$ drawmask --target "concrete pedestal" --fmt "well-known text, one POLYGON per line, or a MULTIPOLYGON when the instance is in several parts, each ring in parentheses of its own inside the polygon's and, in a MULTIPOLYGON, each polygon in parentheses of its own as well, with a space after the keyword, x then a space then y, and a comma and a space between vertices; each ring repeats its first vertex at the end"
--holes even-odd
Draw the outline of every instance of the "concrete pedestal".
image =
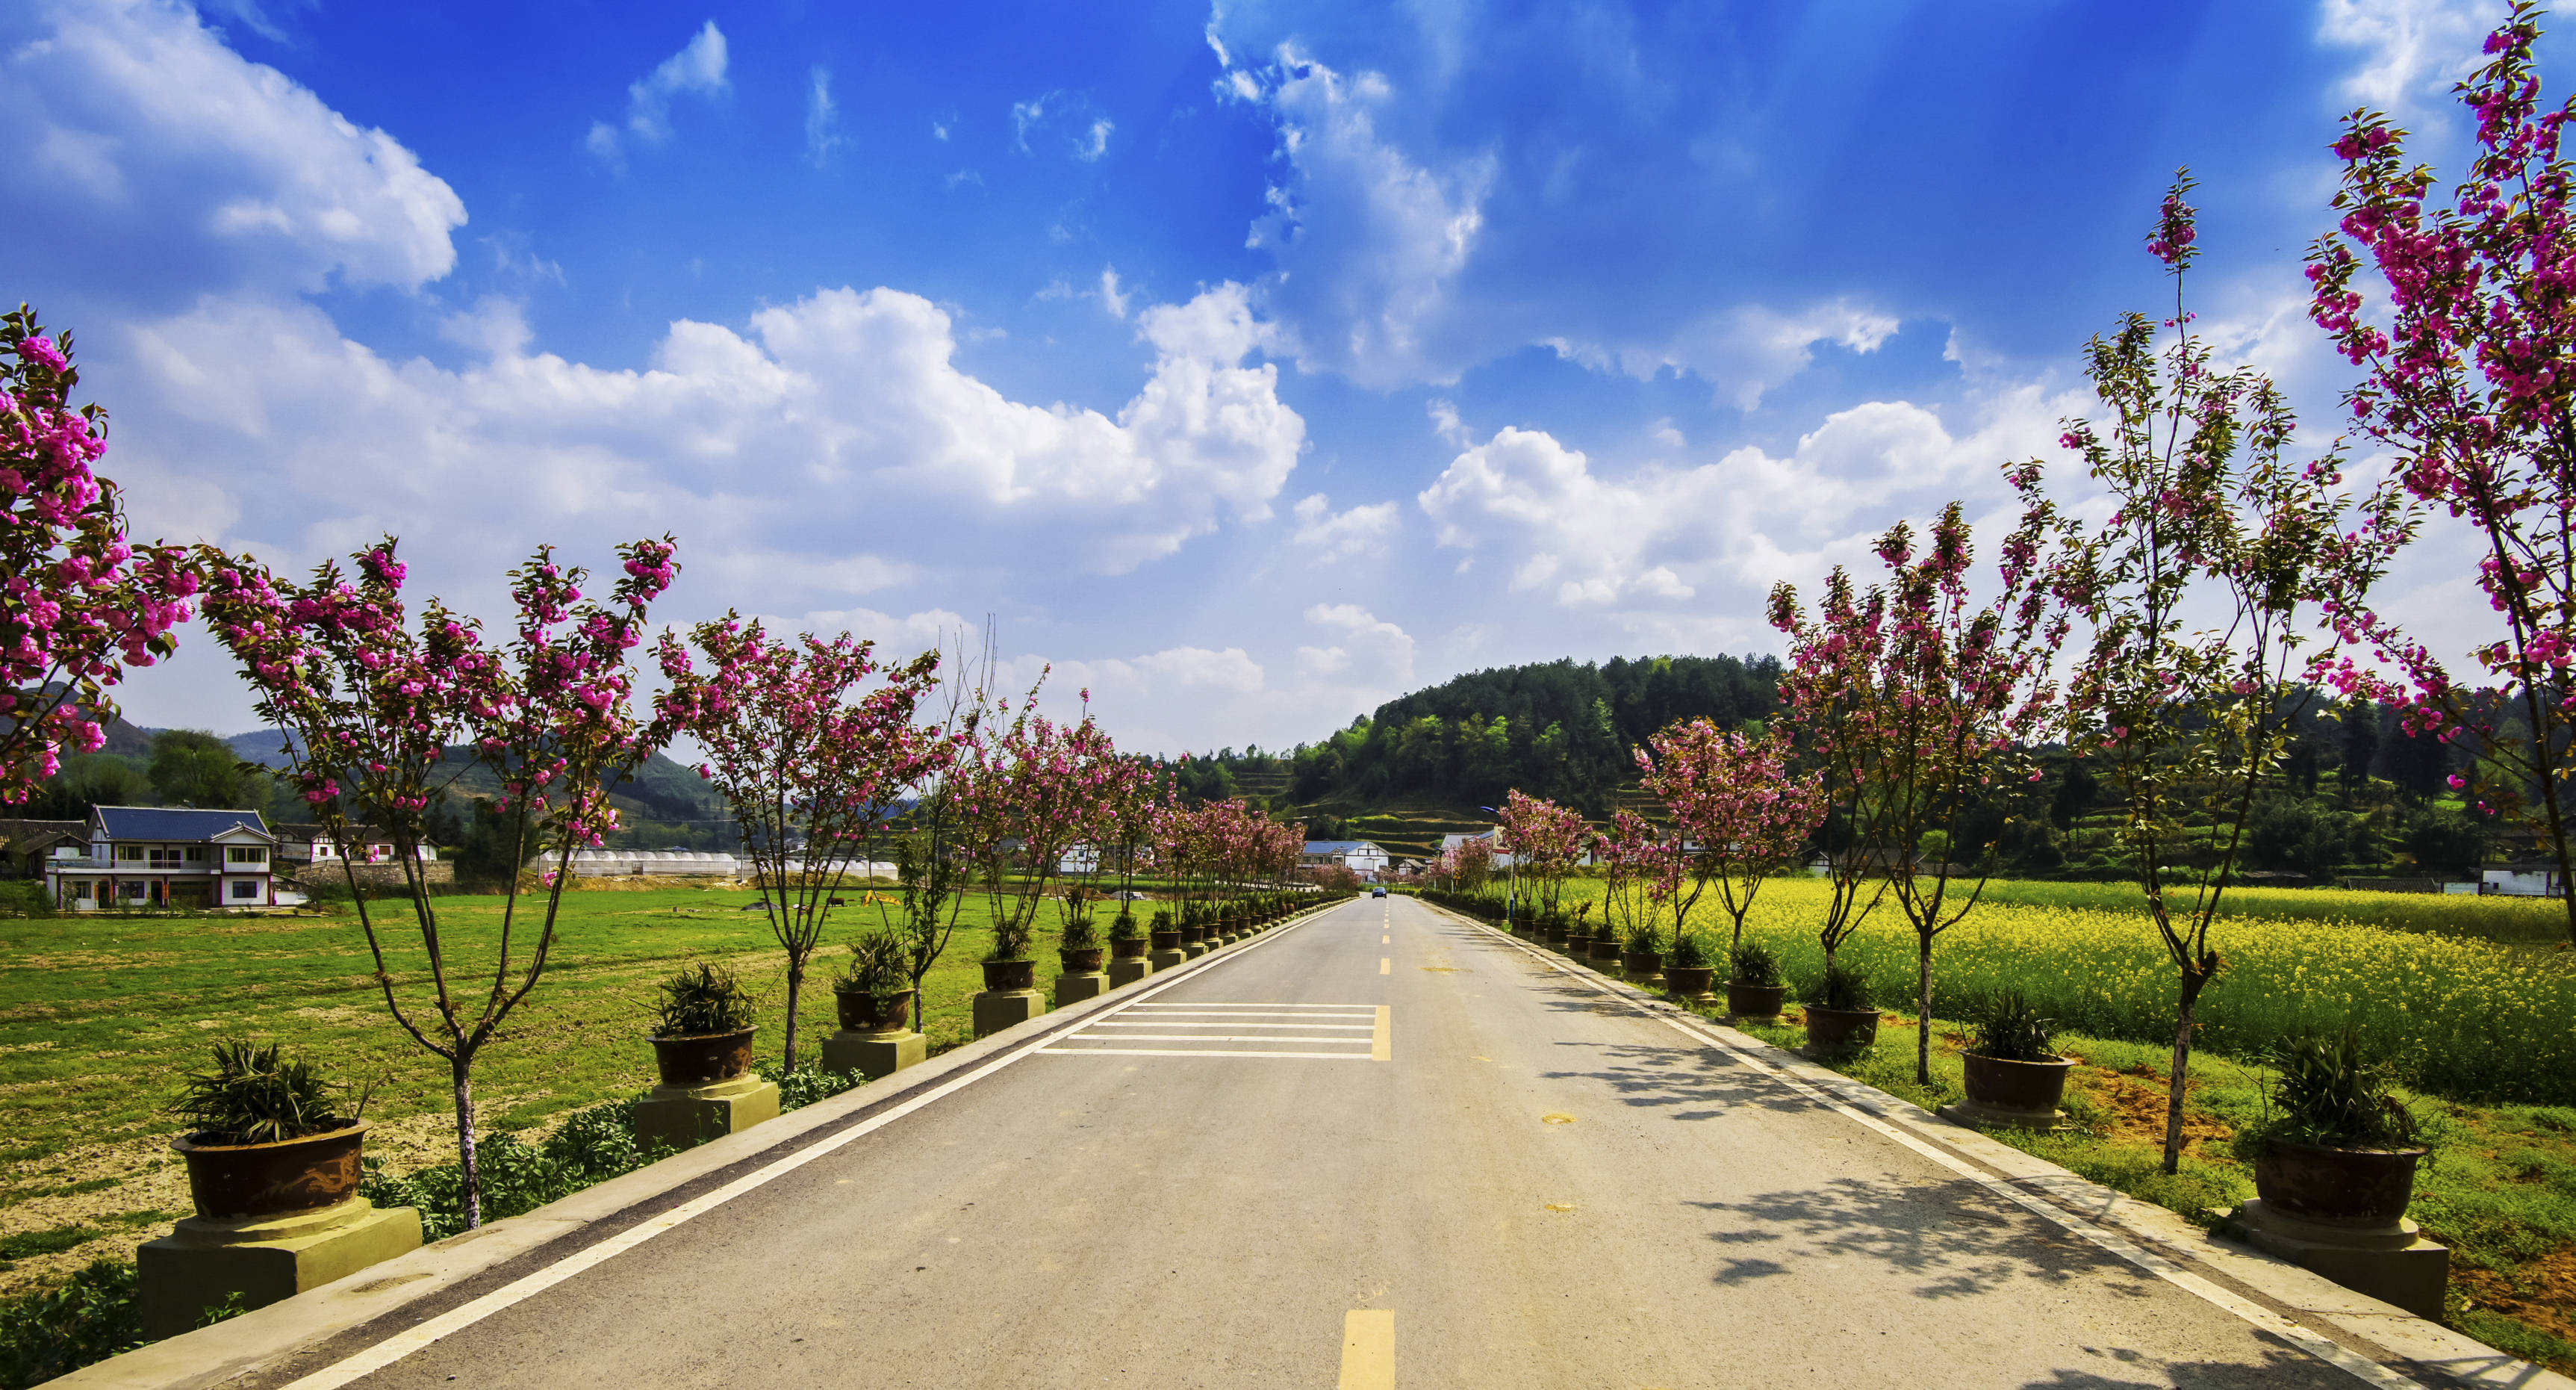
POLYGON ((1201 941, 1184 941, 1180 949, 1186 959, 1196 959, 1209 953, 1213 948, 1209 942, 1201 941))
POLYGON ((1627 969, 1623 966, 1620 973, 1626 981, 1651 989, 1658 989, 1666 984, 1666 979, 1660 968, 1643 972, 1627 969))
POLYGON ((2424 1238, 2415 1222, 2401 1218, 2394 1226, 2354 1228, 2312 1222, 2273 1209, 2259 1198, 2246 1202, 2222 1218, 2220 1230, 2353 1290, 2438 1322, 2442 1314, 2448 1277, 2449 1249, 2424 1238))
POLYGON ((2051 1132, 2068 1129, 2072 1127, 2064 1110, 2024 1111, 1983 1105, 1965 1099, 1940 1107, 1936 1113, 1941 1117, 1964 1126, 1981 1130, 2002 1127, 2051 1132))
POLYGON ((1114 959, 1108 963, 1107 976, 1109 987, 1115 988, 1130 984, 1149 975, 1156 968, 1149 960, 1140 958, 1114 959))
POLYGON ((1077 974, 1063 974, 1058 976, 1055 985, 1055 1007, 1061 1008, 1074 1003, 1098 997, 1108 986, 1108 975, 1098 972, 1077 974))
POLYGON ((1169 950, 1157 950, 1150 953, 1148 962, 1152 971, 1160 971, 1172 969, 1182 964, 1190 958, 1184 950, 1177 948, 1169 950))
POLYGON ((656 1144, 683 1150, 777 1117, 780 1113, 779 1087, 752 1074, 726 1081, 693 1087, 657 1086, 635 1105, 635 1126, 638 1143, 649 1152, 656 1144))
POLYGON ((138 1301, 144 1336, 159 1339, 192 1330, 212 1311, 230 1303, 244 1311, 274 1303, 418 1248, 423 1240, 417 1208, 374 1209, 365 1198, 354 1198, 332 1207, 284 1216, 240 1221, 212 1221, 194 1216, 180 1220, 173 1234, 137 1247, 138 1301))
POLYGON ((1044 996, 1033 990, 983 991, 972 996, 974 1037, 981 1038, 1035 1018, 1046 1011, 1044 996))
POLYGON ((835 1072, 857 1071, 871 1081, 926 1060, 926 1039, 918 1032, 900 1030, 891 1032, 865 1033, 842 1031, 829 1035, 822 1045, 822 1065, 825 1070, 835 1072))

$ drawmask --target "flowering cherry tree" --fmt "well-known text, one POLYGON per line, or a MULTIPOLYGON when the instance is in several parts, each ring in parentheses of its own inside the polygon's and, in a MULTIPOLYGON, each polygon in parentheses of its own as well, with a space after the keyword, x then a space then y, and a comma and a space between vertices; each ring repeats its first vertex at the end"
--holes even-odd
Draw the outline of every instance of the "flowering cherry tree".
POLYGON ((1114 779, 1124 776, 1112 742, 1088 712, 1088 691, 1082 692, 1084 712, 1078 722, 1066 723, 1037 712, 1035 689, 1020 701, 998 700, 974 735, 963 744, 959 784, 967 856, 976 867, 992 914, 994 960, 1023 960, 1032 946, 1035 920, 1048 883, 1059 871, 1064 852, 1093 832, 1114 779))
POLYGON ((95 404, 73 409, 68 400, 77 385, 70 335, 50 336, 24 305, 0 321, 0 461, 0 804, 20 804, 60 768, 63 751, 95 752, 117 710, 108 693, 127 667, 147 666, 174 649, 173 626, 188 619, 199 581, 179 547, 133 547, 126 535, 116 484, 93 471, 107 445, 105 416, 95 404))
MULTIPOLYGON (((2365 596, 2413 525, 2400 493, 2385 485, 2357 498, 2342 491, 2341 459, 2332 453, 2303 464, 2291 457, 2295 418, 2270 381, 2249 368, 2217 371, 2207 339, 2195 333, 2181 290, 2197 241, 2186 173, 2168 192, 2147 247, 2174 279, 2175 312, 2161 323, 2130 313, 2112 339, 2092 342, 2087 369, 2108 421, 2069 420, 2061 442, 2080 455, 2094 484, 2109 494, 2110 518, 2087 534, 2067 524, 2065 561, 2053 583, 2093 632, 2068 680, 2066 720, 2070 752, 2104 768, 2127 813, 2119 833, 2179 981, 2163 1169, 2177 1172, 2195 1005, 2224 962, 2210 935, 2257 796, 2276 783, 2296 721, 2314 692, 2308 673, 2350 671, 2335 640, 2309 652, 2318 621, 2365 613, 2365 596)), ((2040 465, 2030 462, 2009 474, 2026 497, 2040 495, 2040 465)))
POLYGON ((511 573, 517 628, 506 647, 487 646, 478 623, 431 599, 412 622, 400 592, 407 572, 390 537, 352 557, 355 576, 327 562, 304 585, 278 580, 251 558, 200 546, 193 560, 205 577, 204 616, 256 693, 258 713, 285 733, 286 776, 332 839, 347 844, 352 823, 374 825, 391 839, 405 874, 418 951, 405 950, 347 872, 381 992, 398 1026, 450 1068, 466 1225, 481 1224, 481 1186, 475 1139, 474 1064, 547 969, 572 851, 601 843, 619 820, 608 791, 668 740, 670 727, 634 715, 629 651, 641 642, 649 604, 673 582, 675 546, 667 537, 620 546, 623 573, 606 602, 583 599, 586 571, 558 565, 547 547, 511 573), (418 860, 432 798, 466 766, 480 764, 501 782, 500 808, 518 863, 538 854, 551 861, 533 934, 519 919, 524 885, 513 875, 492 955, 481 963, 460 957, 421 876, 418 860))
POLYGON ((1633 810, 1615 810, 1609 831, 1597 832, 1593 848, 1605 867, 1604 926, 1620 944, 1652 935, 1654 919, 1678 886, 1678 860, 1655 826, 1633 810))
POLYGON ((1993 867, 1992 845, 1978 845, 1967 893, 1954 894, 1963 821, 1998 779, 2037 777, 2025 754, 2053 710, 2057 688, 2047 677, 2047 655, 2064 641, 2070 625, 2041 552, 2058 530, 2053 506, 2033 496, 2019 528, 2006 540, 1996 594, 1982 603, 1969 593, 1974 541, 1960 503, 1945 507, 1919 553, 1911 526, 1900 521, 1880 537, 1875 548, 1889 575, 1868 603, 1844 611, 1855 629, 1837 633, 1803 620, 1786 585, 1774 593, 1774 620, 1800 654, 1869 655, 1867 664, 1846 665, 1833 676, 1858 785, 1867 786, 1865 822, 1884 853, 1884 869, 1898 905, 1918 934, 1918 1084, 1928 1085, 1935 941, 1974 909, 1993 867), (1926 862, 1921 846, 1939 844, 1940 857, 1926 862))
POLYGON ((1741 943, 1743 924, 1765 879, 1795 862, 1825 814, 1821 772, 1792 773, 1787 739, 1778 732, 1725 732, 1705 717, 1674 725, 1656 734, 1638 754, 1645 789, 1660 800, 1705 873, 1703 882, 1713 882, 1732 921, 1729 954, 1741 943))
POLYGON ((931 740, 911 722, 939 662, 935 650, 894 668, 876 661, 872 642, 803 634, 792 641, 771 639, 760 623, 727 617, 697 625, 688 644, 666 630, 655 651, 668 687, 655 703, 660 722, 693 738, 705 753, 697 770, 725 799, 753 862, 766 916, 786 956, 787 1014, 783 1053, 786 1070, 796 1070, 799 1010, 806 969, 854 862, 865 863, 909 790, 934 768, 931 740))
MULTIPOLYGON (((2405 164, 2406 134, 2378 112, 2356 110, 2334 149, 2346 166, 2334 203, 2342 218, 2309 254, 2313 317, 2366 377, 2345 396, 2357 434, 2396 453, 2400 482, 2414 500, 2467 523, 2479 551, 2477 582, 2503 630, 2468 653, 2477 675, 2466 676, 2367 605, 2346 602, 2331 610, 2342 636, 2371 650, 2380 665, 2341 661, 2322 669, 2342 690, 2395 704, 2411 737, 2463 742, 2477 757, 2468 774, 2450 780, 2483 806, 2527 825, 2569 882, 2571 861, 2568 784, 2576 777, 2576 511, 2576 240, 2576 171, 2560 147, 2576 102, 2543 110, 2533 48, 2540 34, 2538 5, 2520 0, 2484 44, 2489 63, 2456 89, 2476 121, 2478 154, 2440 206, 2432 169, 2405 164), (2371 313, 2361 285, 2366 265, 2386 288, 2385 313, 2371 313)), ((2576 942, 2576 897, 2563 897, 2570 940, 2576 942)))
POLYGON ((1592 830, 1580 812, 1512 789, 1498 813, 1502 844, 1514 857, 1515 869, 1526 864, 1538 886, 1541 916, 1555 913, 1564 882, 1591 841, 1592 830))

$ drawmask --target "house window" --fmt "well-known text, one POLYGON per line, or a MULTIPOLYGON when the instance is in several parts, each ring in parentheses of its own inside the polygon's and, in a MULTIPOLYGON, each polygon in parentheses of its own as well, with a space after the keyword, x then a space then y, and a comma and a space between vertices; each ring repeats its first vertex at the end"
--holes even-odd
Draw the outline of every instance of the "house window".
POLYGON ((191 864, 201 864, 205 862, 205 849, 200 846, 191 846, 184 850, 184 861, 191 864))
POLYGON ((139 902, 146 900, 147 884, 139 881, 127 881, 120 884, 121 895, 126 901, 139 902))
POLYGON ((145 857, 144 847, 128 844, 116 846, 115 856, 117 860, 128 862, 141 862, 145 857))
POLYGON ((93 883, 88 880, 76 880, 73 885, 73 895, 76 901, 86 902, 93 900, 93 883))
POLYGON ((266 863, 266 850, 262 847, 252 846, 248 847, 234 846, 226 848, 226 860, 227 864, 256 866, 266 863))
POLYGON ((230 888, 230 897, 235 900, 256 899, 261 896, 258 881, 244 879, 232 881, 230 888))

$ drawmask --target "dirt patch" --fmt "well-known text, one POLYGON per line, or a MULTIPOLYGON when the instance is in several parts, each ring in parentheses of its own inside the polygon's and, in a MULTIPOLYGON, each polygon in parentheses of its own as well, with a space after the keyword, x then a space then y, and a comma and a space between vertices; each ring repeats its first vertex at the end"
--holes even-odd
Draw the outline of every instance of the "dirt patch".
MULTIPOLYGON (((2069 1087, 2084 1098, 2102 1119, 2105 1137, 2119 1142, 2161 1145, 2165 1135, 2170 1083, 2144 1064, 2122 1071, 2082 1064, 2069 1071, 2069 1087)), ((2213 1141, 2223 1144, 2234 1137, 2234 1130, 2186 1102, 2184 1128, 2184 1151, 2202 1157, 2204 1146, 2213 1141)), ((2202 1086, 2198 1077, 2185 1080, 2187 1096, 2202 1086)))
POLYGON ((2466 1294, 2470 1304, 2502 1315, 2576 1343, 2576 1246, 2568 1246, 2518 1268, 2512 1275, 2455 1265, 2452 1272, 2453 1284, 2466 1294))

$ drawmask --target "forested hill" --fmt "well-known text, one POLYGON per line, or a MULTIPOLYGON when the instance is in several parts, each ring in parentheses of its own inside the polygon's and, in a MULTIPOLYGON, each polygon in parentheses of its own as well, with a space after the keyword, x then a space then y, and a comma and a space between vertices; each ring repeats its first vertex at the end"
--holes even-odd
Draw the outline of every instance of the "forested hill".
POLYGON ((1232 772, 1287 773, 1289 795, 1300 804, 1329 799, 1372 804, 1411 795, 1489 803, 1512 787, 1601 812, 1618 786, 1634 778, 1633 748, 1673 721, 1706 715, 1727 726, 1769 715, 1780 666, 1774 657, 1615 658, 1602 665, 1567 660, 1478 671, 1390 701, 1327 739, 1281 754, 1225 752, 1208 761, 1201 777, 1233 779, 1232 772))

